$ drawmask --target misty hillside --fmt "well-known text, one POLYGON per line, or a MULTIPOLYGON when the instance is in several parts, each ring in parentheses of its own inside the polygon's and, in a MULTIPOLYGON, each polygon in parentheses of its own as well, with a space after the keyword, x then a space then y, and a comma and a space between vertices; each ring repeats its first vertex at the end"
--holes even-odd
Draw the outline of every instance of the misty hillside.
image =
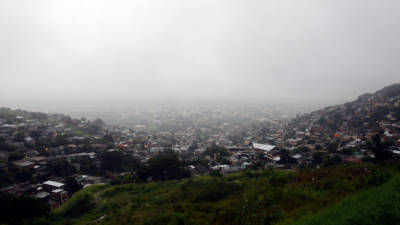
MULTIPOLYGON (((289 169, 274 169, 270 166, 232 173, 223 173, 217 170, 210 170, 209 175, 189 178, 178 175, 180 170, 175 166, 171 171, 169 166, 160 161, 150 160, 152 170, 160 166, 164 168, 163 175, 153 173, 153 181, 140 180, 140 176, 147 171, 142 170, 115 178, 106 184, 91 185, 76 193, 61 207, 53 210, 46 216, 24 223, 31 224, 141 224, 149 225, 176 224, 190 225, 195 224, 283 224, 287 225, 330 224, 394 224, 398 221, 400 198, 398 194, 400 166, 395 148, 396 143, 391 142, 392 135, 397 139, 398 131, 397 122, 399 118, 400 88, 397 84, 384 88, 373 94, 364 94, 355 101, 322 109, 293 119, 288 125, 288 130, 297 129, 310 120, 312 127, 306 126, 304 131, 311 134, 308 140, 313 140, 317 134, 321 144, 324 136, 329 142, 340 131, 341 135, 354 133, 366 138, 368 133, 375 131, 370 143, 365 146, 373 155, 366 155, 360 160, 336 161, 329 154, 339 154, 350 155, 361 150, 356 147, 349 149, 348 144, 339 143, 335 152, 313 149, 312 164, 305 164, 289 169)), ((282 151, 277 153, 283 159, 282 151)))
POLYGON ((133 1, 75 0, 28 1, 0 0, 0 225, 90 225, 94 224, 181 225, 349 225, 400 224, 400 29, 400 1, 322 0, 289 1, 271 0, 200 0, 137 0, 133 1))
MULTIPOLYGON (((343 104, 324 108, 294 119, 289 122, 289 128, 290 132, 296 132, 300 126, 302 127, 306 133, 313 132, 312 129, 319 133, 329 134, 331 137, 341 128, 345 132, 363 135, 371 131, 377 131, 382 130, 393 131, 390 133, 396 133, 398 129, 397 124, 391 125, 400 120, 400 84, 393 84, 382 89, 372 94, 367 93, 358 97, 357 100, 343 104), (312 121, 312 128, 304 126, 305 121, 312 121)), ((293 135, 289 133, 287 137, 289 138, 293 135)))

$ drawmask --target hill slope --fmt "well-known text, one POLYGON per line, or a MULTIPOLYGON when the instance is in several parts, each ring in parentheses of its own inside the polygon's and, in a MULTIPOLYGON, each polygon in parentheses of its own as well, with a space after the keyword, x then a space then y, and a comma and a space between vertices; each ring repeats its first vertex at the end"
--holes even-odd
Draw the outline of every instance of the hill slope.
POLYGON ((397 173, 394 167, 378 166, 367 164, 360 165, 342 165, 342 166, 297 172, 281 171, 272 170, 255 172, 248 171, 243 173, 232 174, 223 178, 213 177, 199 177, 179 181, 157 182, 147 184, 107 185, 92 186, 77 193, 62 207, 54 211, 48 218, 36 221, 41 224, 98 224, 275 224, 281 222, 287 223, 315 212, 322 208, 331 206, 345 197, 364 189, 384 183, 397 173))
POLYGON ((388 182, 380 186, 371 188, 360 192, 352 196, 348 197, 331 207, 320 211, 314 215, 308 216, 289 225, 343 225, 366 224, 397 224, 400 220, 400 176, 397 175, 388 182))

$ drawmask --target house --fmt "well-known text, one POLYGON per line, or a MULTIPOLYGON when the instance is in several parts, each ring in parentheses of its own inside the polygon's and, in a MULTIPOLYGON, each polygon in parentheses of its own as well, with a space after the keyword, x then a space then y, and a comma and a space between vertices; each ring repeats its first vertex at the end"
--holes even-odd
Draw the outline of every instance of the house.
POLYGON ((52 208, 53 206, 53 208, 61 206, 62 204, 68 200, 68 194, 65 190, 61 189, 56 189, 51 191, 50 196, 51 199, 49 203, 52 208))
POLYGON ((43 162, 47 161, 48 158, 44 156, 38 156, 30 158, 29 157, 29 161, 36 162, 43 162))
POLYGON ((14 161, 13 163, 17 168, 22 169, 26 169, 33 168, 35 164, 34 162, 27 160, 21 160, 17 161, 14 161))
POLYGON ((44 192, 40 192, 35 195, 35 198, 40 199, 48 199, 48 198, 50 195, 50 193, 43 191, 44 192))
POLYGON ((262 152, 267 153, 272 150, 276 148, 276 146, 268 144, 264 144, 258 143, 253 142, 252 145, 253 150, 257 152, 262 152))
POLYGON ((42 183, 44 184, 46 189, 50 191, 51 191, 65 187, 64 186, 64 184, 59 182, 49 180, 47 181, 42 183))
POLYGON ((218 170, 223 174, 224 174, 237 171, 240 168, 228 165, 217 165, 210 168, 214 170, 218 170))

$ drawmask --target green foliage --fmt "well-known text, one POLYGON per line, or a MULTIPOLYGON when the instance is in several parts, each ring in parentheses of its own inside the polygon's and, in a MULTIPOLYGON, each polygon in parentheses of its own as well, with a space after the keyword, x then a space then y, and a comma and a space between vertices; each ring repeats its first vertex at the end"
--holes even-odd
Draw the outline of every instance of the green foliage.
POLYGON ((242 225, 247 224, 266 224, 289 223, 305 216, 316 213, 323 208, 330 207, 344 198, 364 189, 380 185, 398 174, 399 163, 393 162, 389 164, 375 165, 371 164, 343 165, 311 170, 303 170, 295 172, 273 170, 257 171, 248 171, 226 175, 222 177, 213 177, 207 176, 191 178, 180 181, 176 180, 146 183, 135 183, 123 184, 125 179, 130 180, 130 176, 122 177, 118 180, 122 185, 94 185, 78 192, 62 207, 54 211, 49 218, 52 224, 143 224, 199 224, 203 225, 220 224, 242 225))
POLYGON ((66 178, 65 179, 65 188, 68 192, 69 194, 73 194, 78 191, 82 188, 82 185, 77 182, 73 177, 68 177, 66 178))
POLYGON ((80 166, 80 171, 84 173, 85 174, 93 175, 97 175, 99 173, 99 169, 94 160, 93 160, 89 158, 84 157, 84 158, 79 159, 78 163, 82 166, 80 166))
POLYGON ((323 160, 323 166, 332 166, 340 164, 342 161, 342 159, 338 156, 330 157, 328 154, 323 160))
POLYGON ((399 95, 400 95, 400 84, 396 83, 398 84, 393 84, 389 86, 384 87, 384 88, 377 92, 380 94, 384 96, 385 97, 393 97, 399 95))
POLYGON ((278 186, 286 184, 288 180, 287 181, 288 177, 284 175, 286 174, 280 173, 275 173, 270 176, 269 177, 269 182, 274 186, 278 186))
POLYGON ((213 158, 216 156, 216 160, 219 161, 223 160, 224 155, 225 156, 229 156, 229 152, 223 147, 215 145, 213 145, 207 149, 207 150, 202 154, 207 155, 213 158))
POLYGON ((113 179, 110 183, 111 185, 115 185, 126 184, 137 182, 138 180, 137 176, 133 174, 126 174, 126 175, 119 177, 113 179))
POLYGON ((64 135, 57 135, 55 138, 55 140, 53 144, 54 147, 62 145, 66 145, 69 144, 67 140, 67 137, 64 135))
POLYGON ((17 224, 22 224, 23 220, 29 219, 46 215, 50 209, 46 202, 29 197, 18 197, 1 193, 0 194, 0 223, 17 224))
POLYGON ((180 179, 190 177, 190 173, 184 167, 184 163, 179 158, 177 154, 171 151, 169 151, 160 154, 148 160, 147 165, 144 172, 145 173, 140 176, 151 177, 154 181, 165 180, 180 179))
POLYGON ((89 134, 87 131, 82 130, 74 128, 72 128, 72 132, 71 130, 72 135, 77 136, 85 136, 89 134))
POLYGON ((187 181, 182 184, 180 189, 184 197, 193 201, 199 202, 202 201, 216 201, 222 199, 231 194, 240 191, 242 187, 239 183, 235 182, 231 182, 221 179, 215 178, 210 179, 201 179, 195 180, 191 179, 187 181))
POLYGON ((76 173, 76 168, 66 160, 55 160, 57 161, 52 161, 52 162, 48 164, 48 169, 49 173, 53 175, 58 176, 64 177, 69 176, 75 173, 76 173))
POLYGON ((101 162, 101 170, 104 172, 108 171, 115 172, 137 171, 141 168, 141 164, 139 160, 138 160, 132 156, 127 155, 123 155, 116 151, 112 151, 114 152, 104 152, 101 156, 100 158, 101 162))
POLYGON ((387 146, 388 148, 387 144, 383 143, 381 143, 381 138, 383 134, 383 131, 381 131, 373 137, 373 142, 372 151, 374 152, 375 156, 375 161, 378 162, 385 160, 391 159, 393 157, 393 153, 390 151, 386 150, 387 146))
POLYGON ((178 213, 174 213, 173 215, 165 214, 157 215, 151 218, 147 219, 144 223, 144 225, 191 225, 192 223, 187 215, 182 214, 178 213))
POLYGON ((209 173, 210 176, 215 177, 222 177, 221 171, 219 170, 211 170, 209 173))
POLYGON ((313 159, 315 163, 319 164, 322 163, 323 153, 321 152, 316 152, 312 154, 313 159))
POLYGON ((400 187, 400 177, 398 174, 389 181, 389 182, 381 186, 362 191, 352 196, 348 197, 331 207, 320 211, 314 215, 307 216, 296 222, 289 224, 294 225, 342 225, 365 224, 385 224, 389 225, 391 224, 396 225, 400 220, 400 192, 398 191, 400 187))
POLYGON ((66 217, 72 217, 70 218, 78 217, 86 213, 94 207, 94 198, 92 194, 88 192, 84 191, 78 193, 71 198, 61 209, 59 215, 66 217))

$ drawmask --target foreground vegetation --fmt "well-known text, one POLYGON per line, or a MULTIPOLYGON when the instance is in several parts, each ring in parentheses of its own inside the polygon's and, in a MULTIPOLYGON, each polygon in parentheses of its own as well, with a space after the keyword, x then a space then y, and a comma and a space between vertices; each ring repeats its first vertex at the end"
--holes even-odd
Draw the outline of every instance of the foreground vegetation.
POLYGON ((399 224, 400 218, 400 176, 397 174, 388 182, 380 186, 371 188, 360 192, 348 197, 336 204, 332 207, 322 210, 314 215, 307 216, 293 223, 289 223, 292 225, 337 225, 372 224, 379 224, 392 225, 399 224))
POLYGON ((364 220, 375 221, 384 218, 391 220, 398 219, 399 197, 397 192, 400 182, 397 163, 388 163, 384 165, 361 164, 357 165, 344 165, 313 170, 305 170, 297 172, 272 170, 258 171, 249 171, 227 175, 223 177, 199 177, 176 181, 155 182, 146 184, 102 185, 95 185, 78 192, 62 207, 51 212, 49 216, 34 220, 32 224, 160 224, 290 224, 296 220, 295 224, 329 224, 327 221, 337 221, 330 224, 366 224, 364 220), (377 211, 376 205, 383 207, 377 211), (371 218, 364 216, 369 214, 371 218))

